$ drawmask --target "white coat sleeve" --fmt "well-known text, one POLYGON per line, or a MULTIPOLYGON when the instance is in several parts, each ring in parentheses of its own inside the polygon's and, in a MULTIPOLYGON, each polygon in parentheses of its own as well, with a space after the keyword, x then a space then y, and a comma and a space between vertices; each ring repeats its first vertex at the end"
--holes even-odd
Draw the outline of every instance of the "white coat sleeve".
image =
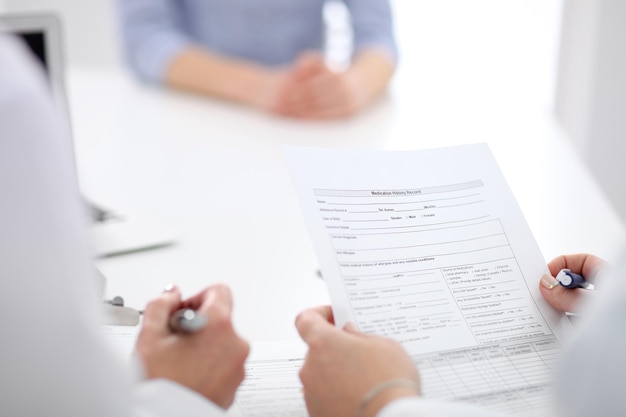
POLYGON ((601 281, 596 283, 597 294, 581 314, 582 322, 577 324, 577 333, 572 339, 559 370, 556 384, 558 416, 577 417, 594 416, 626 416, 626 399, 624 395, 624 383, 626 372, 626 252, 620 264, 601 281))
POLYGON ((376 417, 503 417, 503 415, 493 412, 484 408, 471 405, 466 403, 429 400, 417 397, 405 398, 394 401, 381 409, 378 413, 376 417))
POLYGON ((122 417, 127 416, 222 416, 223 411, 189 390, 170 381, 152 381, 133 384, 128 370, 109 349, 101 329, 100 305, 93 268, 86 244, 85 217, 78 190, 70 139, 63 131, 42 72, 37 70, 24 48, 16 42, 0 36, 0 277, 1 281, 0 296, 0 416, 122 417))

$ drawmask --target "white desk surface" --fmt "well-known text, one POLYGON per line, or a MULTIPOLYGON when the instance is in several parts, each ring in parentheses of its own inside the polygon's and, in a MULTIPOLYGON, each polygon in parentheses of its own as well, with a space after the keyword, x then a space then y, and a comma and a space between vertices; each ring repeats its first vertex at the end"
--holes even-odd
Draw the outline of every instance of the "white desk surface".
POLYGON ((140 85, 125 73, 75 69, 70 73, 69 88, 79 174, 83 190, 100 202, 128 215, 153 217, 181 229, 181 239, 176 246, 97 261, 98 266, 108 278, 107 296, 122 295, 129 306, 141 308, 168 283, 177 283, 186 295, 219 280, 231 286, 235 300, 235 327, 251 341, 297 338, 293 324, 296 314, 304 308, 329 302, 323 281, 316 276, 316 261, 281 148, 283 144, 343 148, 401 150, 428 148, 479 142, 488 142, 523 211, 547 261, 560 253, 591 252, 612 260, 624 239, 623 224, 590 176, 568 139, 555 126, 548 108, 525 100, 497 101, 508 94, 495 92, 478 96, 459 93, 458 100, 426 82, 413 84, 395 83, 389 96, 361 115, 349 121, 318 123, 286 120, 241 107, 204 98, 140 85))

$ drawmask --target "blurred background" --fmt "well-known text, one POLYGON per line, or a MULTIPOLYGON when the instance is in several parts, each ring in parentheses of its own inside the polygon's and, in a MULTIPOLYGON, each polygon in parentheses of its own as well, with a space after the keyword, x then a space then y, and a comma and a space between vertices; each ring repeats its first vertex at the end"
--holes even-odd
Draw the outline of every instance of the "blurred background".
MULTIPOLYGON (((391 95, 400 100, 407 95, 428 94, 439 98, 428 102, 434 119, 421 122, 439 124, 443 130, 447 124, 487 124, 509 112, 543 111, 552 113, 576 147, 622 218, 626 220, 626 192, 622 189, 626 172, 626 78, 626 1, 620 0, 393 0, 396 30, 401 55, 399 68, 391 89, 391 95), (474 110, 472 119, 458 118, 469 105, 474 110), (445 114, 455 114, 455 121, 446 120, 445 114), (475 120, 476 114, 484 114, 484 120, 475 120)), ((119 46, 116 14, 114 0, 0 0, 0 12, 55 11, 63 20, 67 62, 71 66, 118 69, 123 67, 119 46)), ((350 42, 350 35, 345 23, 346 15, 342 5, 330 2, 326 14, 331 38, 328 59, 340 61, 350 42)), ((565 170, 574 168, 554 154, 551 162, 565 170)), ((573 201, 584 196, 572 196, 573 201)))

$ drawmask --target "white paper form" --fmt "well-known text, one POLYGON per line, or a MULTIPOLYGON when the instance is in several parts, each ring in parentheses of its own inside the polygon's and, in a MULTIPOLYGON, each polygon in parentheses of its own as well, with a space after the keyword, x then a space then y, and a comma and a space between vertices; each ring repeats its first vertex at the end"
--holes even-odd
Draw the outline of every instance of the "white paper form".
MULTIPOLYGON (((307 348, 301 340, 290 341, 280 340, 268 342, 254 342, 251 346, 251 352, 244 366, 246 376, 237 391, 235 401, 227 413, 234 417, 307 417, 307 412, 299 376, 299 371, 303 363, 307 348)), ((129 362, 141 326, 121 326, 107 325, 103 327, 106 340, 110 343, 115 353, 125 362, 129 362)))
POLYGON ((432 150, 404 152, 325 150, 289 147, 286 152, 323 275, 329 289, 336 321, 341 325, 348 321, 354 321, 362 331, 391 337, 401 342, 417 363, 422 374, 424 395, 429 397, 477 402, 489 407, 513 413, 544 408, 550 399, 550 382, 565 324, 563 318, 547 307, 538 290, 538 280, 548 268, 516 202, 487 146, 480 144, 432 150))
POLYGON ((132 326, 112 325, 102 325, 105 335, 105 339, 110 345, 114 353, 125 362, 129 361, 133 351, 141 326, 141 325, 132 326))
POLYGON ((228 413, 234 416, 251 417, 304 417, 308 415, 302 391, 302 385, 299 379, 299 371, 303 364, 306 353, 306 346, 303 342, 299 341, 285 341, 257 342, 252 344, 251 353, 245 364, 246 377, 240 386, 236 394, 235 401, 228 413))

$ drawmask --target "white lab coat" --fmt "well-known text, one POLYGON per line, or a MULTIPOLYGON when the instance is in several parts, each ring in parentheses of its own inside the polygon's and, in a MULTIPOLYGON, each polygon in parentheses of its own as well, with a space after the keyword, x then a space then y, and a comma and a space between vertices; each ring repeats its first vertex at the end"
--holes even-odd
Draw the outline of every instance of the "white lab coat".
POLYGON ((161 416, 216 416, 225 414, 222 410, 189 389, 167 380, 135 381, 127 368, 109 349, 103 337, 96 280, 87 245, 84 227, 85 218, 79 198, 70 138, 64 135, 42 72, 36 69, 23 47, 12 40, 0 36, 0 370, 0 415, 9 417, 30 416, 88 417, 161 416))

